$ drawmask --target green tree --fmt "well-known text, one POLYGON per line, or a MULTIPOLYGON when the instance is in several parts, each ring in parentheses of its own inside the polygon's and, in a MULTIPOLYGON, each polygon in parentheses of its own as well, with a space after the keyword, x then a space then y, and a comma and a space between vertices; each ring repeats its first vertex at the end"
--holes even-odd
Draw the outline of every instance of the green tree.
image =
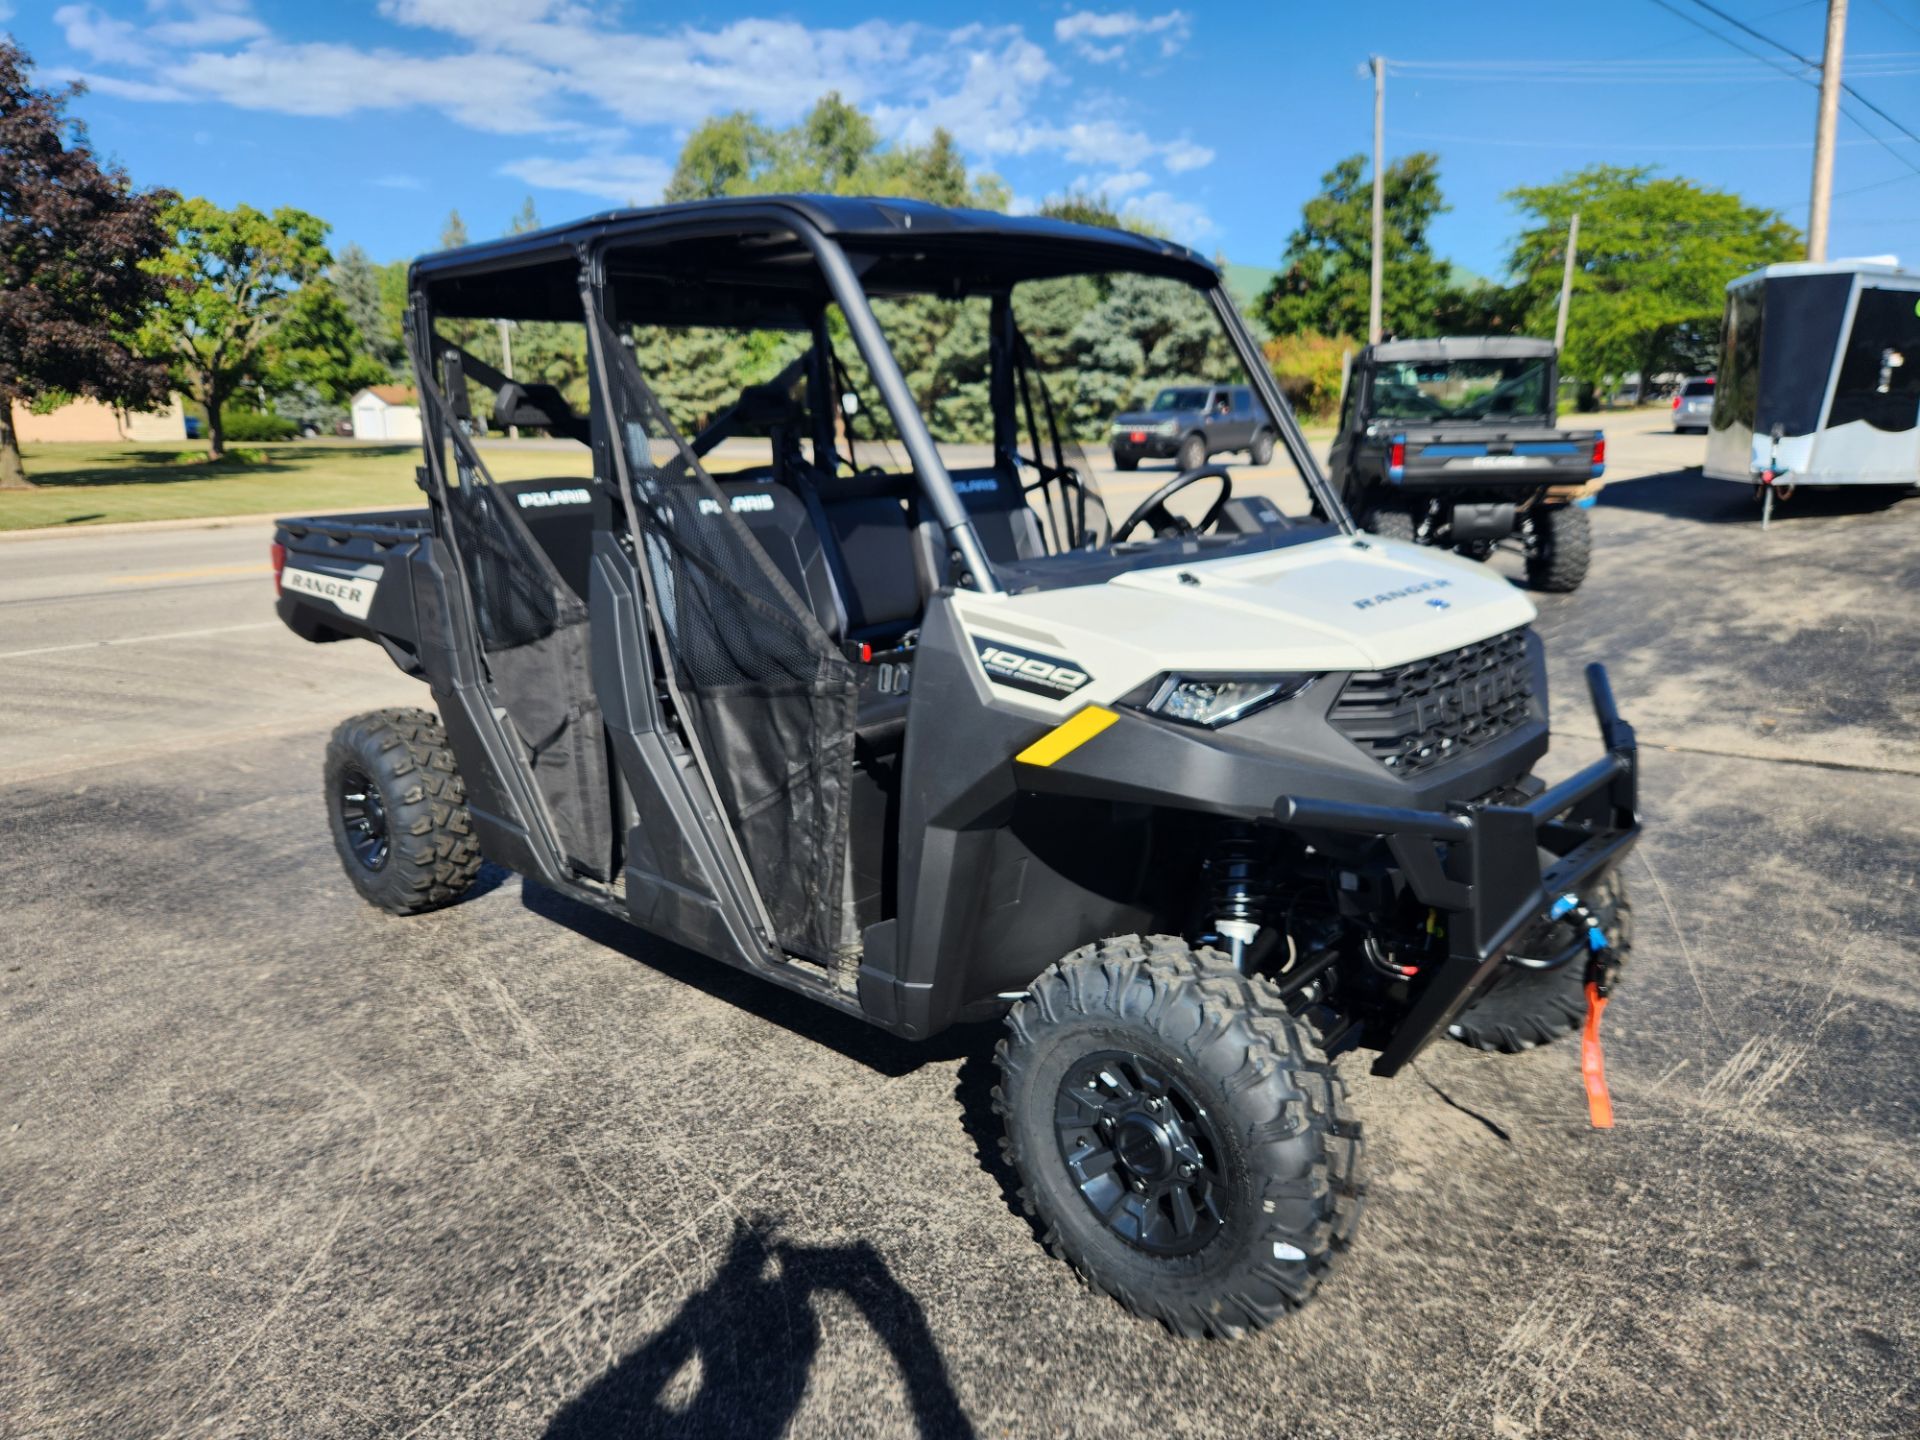
POLYGON ((29 56, 0 36, 0 489, 28 486, 13 424, 13 404, 49 404, 79 393, 111 403, 145 406, 165 400, 166 369, 130 349, 125 338, 162 296, 163 282, 145 267, 168 243, 157 217, 169 196, 134 191, 124 172, 96 160, 80 123, 65 117, 65 106, 82 90, 42 91, 28 84, 29 56))
POLYGON ((821 98, 797 124, 781 129, 768 129, 750 112, 735 112, 710 119, 695 129, 684 144, 663 197, 671 202, 734 195, 798 192, 883 195, 925 199, 943 204, 1003 208, 1008 201, 1004 185, 994 176, 970 174, 949 132, 937 129, 925 145, 894 145, 883 141, 870 118, 833 92, 821 98))
POLYGON ((1569 218, 1578 211, 1580 226, 1563 373, 1593 385, 1638 370, 1644 377, 1671 370, 1696 371, 1713 367, 1727 280, 1758 266, 1801 256, 1803 239, 1778 213, 1681 177, 1663 177, 1644 167, 1595 166, 1573 173, 1550 185, 1518 188, 1507 195, 1531 222, 1514 241, 1509 264, 1514 280, 1509 305, 1522 327, 1533 334, 1553 333, 1569 218))
MULTIPOLYGON (((552 384, 562 392, 574 410, 584 412, 588 404, 588 363, 585 328, 583 322, 525 321, 508 324, 513 377, 522 382, 552 384)), ((532 197, 527 197, 509 226, 508 235, 528 233, 542 228, 532 197)), ((501 362, 496 326, 492 335, 482 334, 477 352, 497 364, 501 362)))
POLYGON ((748 112, 737 111, 705 121, 686 140, 662 197, 669 202, 705 199, 744 192, 761 178, 775 161, 776 143, 774 136, 748 112))
POLYGON ((360 388, 391 380, 391 369, 371 353, 337 287, 325 276, 302 285, 293 295, 284 316, 270 333, 260 377, 262 387, 275 397, 277 411, 300 423, 321 427, 340 417, 341 406, 360 388))
POLYGON ((387 269, 399 268, 404 294, 404 267, 378 267, 358 244, 348 244, 339 252, 327 277, 360 342, 364 354, 380 366, 388 380, 405 368, 405 350, 400 328, 400 309, 389 307, 384 291, 387 269))
POLYGON ((145 266, 166 283, 165 299, 153 309, 139 331, 138 342, 144 353, 166 362, 176 385, 201 403, 208 415, 209 457, 218 460, 225 452, 222 411, 244 386, 262 386, 271 375, 284 380, 286 371, 277 371, 275 342, 283 325, 299 304, 302 287, 322 277, 330 263, 323 220, 286 206, 267 215, 245 204, 228 211, 196 196, 169 202, 160 219, 173 244, 145 266))
POLYGON ((1124 216, 1104 193, 1074 188, 1041 202, 1035 213, 1040 215, 1073 223, 1123 230, 1160 239, 1169 238, 1164 229, 1136 216, 1124 216))
POLYGON ((1202 296, 1177 281, 1122 273, 1111 277, 1104 300, 1083 315, 1066 337, 1077 381, 1071 401, 1057 395, 1070 410, 1077 433, 1094 434, 1119 410, 1144 402, 1162 385, 1184 382, 1225 382, 1241 378, 1242 372, 1222 329, 1202 296))
MULTIPOLYGON (((1365 335, 1368 325, 1371 257, 1371 183, 1364 155, 1345 157, 1322 177, 1323 190, 1304 205, 1301 224, 1290 236, 1281 270, 1260 301, 1262 317, 1274 334, 1365 335)), ((1383 329, 1398 335, 1430 333, 1449 296, 1449 266, 1434 254, 1427 234, 1434 219, 1448 210, 1440 188, 1437 156, 1419 151, 1392 163, 1386 171, 1384 189, 1383 329)))
POLYGON ((470 243, 469 231, 457 208, 450 211, 440 237, 440 247, 444 250, 460 248, 470 243))
MULTIPOLYGON (((769 129, 749 112, 735 112, 706 121, 687 137, 664 195, 669 201, 786 192, 865 194, 924 199, 938 203, 1004 210, 1008 197, 1004 185, 992 175, 971 175, 949 132, 937 129, 924 145, 889 145, 866 115, 836 94, 827 94, 794 126, 769 129)), ((748 385, 768 379, 800 352, 793 338, 639 326, 635 333, 636 355, 677 424, 695 429, 748 385)), ((986 408, 984 319, 977 326, 967 307, 922 297, 885 303, 885 323, 905 352, 901 357, 915 391, 944 435, 978 431, 986 408)), ((841 334, 837 345, 857 384, 865 382, 864 369, 841 334)), ((885 417, 870 414, 863 422, 887 434, 885 417)))

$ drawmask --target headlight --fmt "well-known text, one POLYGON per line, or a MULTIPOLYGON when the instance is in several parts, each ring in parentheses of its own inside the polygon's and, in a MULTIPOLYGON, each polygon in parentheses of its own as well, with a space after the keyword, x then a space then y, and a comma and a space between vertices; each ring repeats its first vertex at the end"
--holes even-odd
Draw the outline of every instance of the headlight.
POLYGON ((1305 672, 1259 675, 1206 677, 1175 674, 1164 676, 1143 708, 1172 721, 1215 729, 1303 692, 1317 676, 1305 672))
POLYGON ((1177 433, 1179 426, 1177 421, 1170 420, 1156 424, 1153 428, 1154 433, 1163 436, 1171 436, 1177 433))

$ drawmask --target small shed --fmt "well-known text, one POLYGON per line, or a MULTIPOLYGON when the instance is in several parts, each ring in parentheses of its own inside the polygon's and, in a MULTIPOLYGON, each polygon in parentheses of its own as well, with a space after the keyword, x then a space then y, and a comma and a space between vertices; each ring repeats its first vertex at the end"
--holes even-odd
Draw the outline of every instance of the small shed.
POLYGON ((422 439, 423 432, 417 393, 413 387, 399 384, 389 384, 362 389, 351 398, 350 407, 354 438, 362 440, 406 441, 416 442, 422 439))

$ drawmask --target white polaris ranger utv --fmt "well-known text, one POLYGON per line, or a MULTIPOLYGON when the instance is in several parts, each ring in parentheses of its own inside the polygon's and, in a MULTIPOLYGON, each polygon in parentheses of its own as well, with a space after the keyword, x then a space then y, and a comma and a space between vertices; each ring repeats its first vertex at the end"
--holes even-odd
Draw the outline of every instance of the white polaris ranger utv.
MULTIPOLYGON (((1363 1045, 1390 1076, 1439 1034, 1509 1051, 1568 1033, 1609 982, 1627 918, 1614 868, 1636 837, 1634 743, 1597 668, 1589 676, 1608 755, 1551 789, 1529 776, 1549 742, 1544 668, 1527 598, 1471 560, 1360 534, 1316 465, 1212 266, 1184 248, 1115 231, 896 201, 800 197, 717 201, 616 214, 421 260, 411 271, 410 340, 425 421, 424 512, 284 521, 275 540, 280 615, 307 639, 368 638, 430 686, 436 710, 380 711, 342 724, 325 760, 326 799, 345 871, 372 903, 406 914, 457 900, 485 857, 662 937, 909 1038, 1004 1014, 997 1099, 1010 1162, 1051 1247, 1105 1293, 1189 1336, 1249 1331, 1305 1300, 1351 1235, 1360 1201, 1359 1136, 1330 1056, 1363 1045), (1076 358, 1125 340, 1146 394, 1165 380, 1250 385, 1297 473, 1293 512, 1216 465, 1170 475, 1115 522, 1053 401, 1077 387, 1076 358), (474 390, 491 393, 494 421, 580 442, 552 479, 494 484, 472 435, 474 390), (515 380, 472 351, 500 318, 515 320, 543 378, 515 380), (729 405, 704 400, 718 354, 757 356, 762 378, 729 405), (1098 327, 1121 311, 1170 316, 1151 348, 1098 327)), ((1102 420, 1117 397, 1088 395, 1076 413, 1102 420)))

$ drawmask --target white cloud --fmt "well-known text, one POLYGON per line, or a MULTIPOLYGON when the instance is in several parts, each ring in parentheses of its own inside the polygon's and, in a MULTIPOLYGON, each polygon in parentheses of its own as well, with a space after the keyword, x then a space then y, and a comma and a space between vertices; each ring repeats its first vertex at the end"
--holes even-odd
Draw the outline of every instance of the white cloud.
POLYGON ((233 53, 206 51, 186 56, 166 68, 176 86, 241 108, 310 116, 340 116, 363 110, 396 109, 418 104, 438 109, 472 129, 495 133, 527 133, 561 128, 545 107, 546 89, 539 69, 511 56, 479 53, 465 56, 420 57, 389 50, 363 51, 350 46, 324 43, 291 44, 258 42, 233 53))
POLYGON ((535 187, 579 193, 624 204, 645 204, 657 200, 671 175, 671 165, 656 156, 635 154, 615 154, 565 158, 539 156, 513 161, 501 167, 501 173, 518 178, 535 187))
POLYGON ((923 143, 936 128, 946 128, 966 147, 985 155, 1024 154, 1044 144, 1042 134, 1027 118, 1034 99, 1058 92, 1058 73, 1044 51, 1013 26, 990 30, 972 25, 947 37, 949 44, 921 59, 913 85, 903 88, 898 101, 876 105, 874 113, 882 128, 908 142, 923 143))
POLYGON ((1084 175, 1075 179, 1068 187, 1071 191, 1101 194, 1116 199, 1144 190, 1152 184, 1152 178, 1146 171, 1134 170, 1098 177, 1084 175))
POLYGON ((209 45, 225 45, 265 37, 268 28, 253 14, 250 0, 149 0, 149 11, 165 17, 147 26, 146 35, 156 43, 181 48, 209 45))
MULTIPOLYGON (((989 163, 1004 157, 1052 158, 1108 175, 1110 193, 1167 207, 1175 197, 1151 190, 1151 165, 1176 175, 1211 163, 1214 152, 1187 139, 1159 141, 1131 120, 1121 96, 1074 93, 1051 53, 1017 25, 971 24, 945 31, 916 21, 871 20, 844 27, 813 28, 791 19, 745 18, 705 29, 691 23, 646 30, 618 28, 606 0, 380 0, 379 14, 394 26, 429 37, 427 48, 290 40, 270 32, 248 0, 75 0, 54 13, 70 45, 93 61, 88 81, 103 92, 133 99, 216 101, 247 110, 325 117, 420 108, 437 112, 474 131, 550 137, 537 154, 507 160, 502 171, 537 185, 619 200, 656 196, 670 175, 670 150, 687 131, 717 113, 750 109, 769 124, 789 124, 830 91, 867 110, 888 137, 918 144, 945 127, 969 155, 989 163), (657 155, 628 133, 639 126, 665 129, 657 155)), ((1184 44, 1191 22, 1181 9, 1157 15, 1082 10, 1053 25, 1055 42, 1073 47, 1184 44)))
POLYGON ((1215 152, 1208 147, 1183 140, 1163 146, 1161 152, 1163 163, 1169 172, 1180 173, 1209 165, 1215 157, 1215 152))
POLYGON ((1210 217, 1200 205, 1163 190, 1128 197, 1121 207, 1122 217, 1141 219, 1164 231, 1177 241, 1191 246, 1196 245, 1214 232, 1215 227, 1210 217))
POLYGON ((1145 55, 1150 47, 1157 59, 1176 54, 1191 36, 1191 18, 1186 12, 1176 9, 1157 16, 1143 17, 1133 10, 1111 12, 1079 11, 1057 20, 1053 28, 1055 39, 1070 46, 1083 58, 1095 63, 1111 63, 1130 56, 1145 55))
POLYGON ((48 78, 60 82, 80 81, 92 93, 143 102, 182 102, 193 97, 171 86, 70 69, 60 68, 47 71, 48 78))
POLYGON ((54 20, 61 28, 68 45, 98 62, 143 66, 153 59, 152 51, 142 38, 139 28, 131 23, 113 18, 89 3, 62 6, 54 12, 54 20))
POLYGON ((527 24, 545 19, 558 8, 556 0, 381 0, 379 10, 382 15, 402 25, 445 31, 478 39, 498 34, 505 26, 527 24))

